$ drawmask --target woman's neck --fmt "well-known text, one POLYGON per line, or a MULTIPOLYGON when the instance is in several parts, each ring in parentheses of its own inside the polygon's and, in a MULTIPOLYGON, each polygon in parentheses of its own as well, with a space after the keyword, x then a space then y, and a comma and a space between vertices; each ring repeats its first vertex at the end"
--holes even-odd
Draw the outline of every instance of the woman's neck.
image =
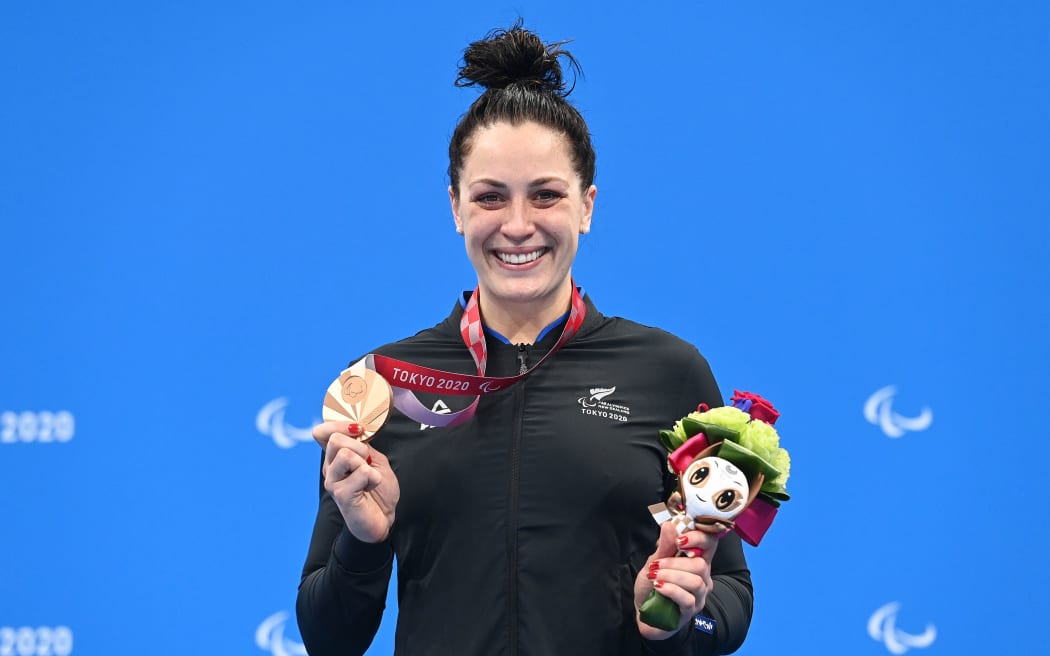
POLYGON ((556 298, 552 301, 545 300, 522 304, 487 301, 488 297, 482 292, 479 299, 481 313, 485 326, 505 337, 511 344, 532 344, 541 332, 556 321, 570 309, 572 288, 570 283, 563 291, 559 291, 556 298))

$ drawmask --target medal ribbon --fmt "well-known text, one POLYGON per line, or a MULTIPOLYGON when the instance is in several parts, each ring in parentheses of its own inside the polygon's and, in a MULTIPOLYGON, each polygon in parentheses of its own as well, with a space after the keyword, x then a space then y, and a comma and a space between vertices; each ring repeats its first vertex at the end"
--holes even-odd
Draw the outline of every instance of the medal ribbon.
POLYGON ((365 359, 365 366, 380 374, 393 388, 394 406, 412 420, 432 426, 453 426, 466 422, 474 415, 481 396, 502 390, 527 377, 566 343, 577 333, 586 316, 586 306, 577 288, 573 283, 571 305, 568 318, 557 343, 534 365, 522 374, 508 377, 486 377, 487 349, 478 301, 479 288, 475 289, 467 303, 460 322, 461 335, 477 367, 477 375, 460 374, 422 366, 377 354, 370 354, 365 359), (415 395, 415 391, 475 397, 469 406, 457 412, 440 414, 427 409, 415 395))

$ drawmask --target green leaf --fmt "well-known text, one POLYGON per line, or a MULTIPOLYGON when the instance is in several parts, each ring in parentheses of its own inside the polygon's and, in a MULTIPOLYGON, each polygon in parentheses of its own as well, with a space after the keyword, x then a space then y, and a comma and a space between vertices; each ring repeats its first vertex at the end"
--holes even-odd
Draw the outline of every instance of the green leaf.
POLYGON ((653 589, 639 607, 639 617, 644 623, 659 629, 670 631, 677 629, 681 617, 678 605, 653 589))
POLYGON ((787 492, 785 487, 781 481, 783 477, 779 477, 775 479, 771 479, 767 478, 763 484, 761 491, 771 497, 784 501, 790 500, 790 497, 787 492))
POLYGON ((779 508, 781 504, 778 500, 772 497, 768 494, 762 491, 761 490, 756 498, 761 498, 775 508, 779 508))
POLYGON ((702 422, 700 422, 687 416, 681 420, 682 427, 688 438, 691 438, 701 432, 702 428, 701 429, 702 422))
POLYGON ((775 478, 780 475, 780 471, 765 460, 750 450, 730 440, 725 440, 719 450, 718 456, 731 462, 750 476, 753 472, 762 472, 767 480, 775 478))
POLYGON ((677 436, 672 430, 660 430, 659 433, 660 441, 668 452, 673 452, 680 444, 677 443, 677 436))
POLYGON ((688 436, 692 437, 702 432, 707 438, 709 444, 724 440, 731 440, 735 441, 738 436, 738 432, 734 430, 713 424, 700 421, 690 417, 687 417, 682 420, 682 426, 688 436))

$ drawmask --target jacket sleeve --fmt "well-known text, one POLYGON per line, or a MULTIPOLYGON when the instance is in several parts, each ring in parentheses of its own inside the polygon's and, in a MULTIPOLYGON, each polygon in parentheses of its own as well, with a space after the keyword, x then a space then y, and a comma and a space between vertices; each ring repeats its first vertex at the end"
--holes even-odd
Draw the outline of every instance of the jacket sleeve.
POLYGON ((700 616, 715 621, 710 633, 694 627, 694 623, 689 623, 675 635, 663 641, 645 641, 646 650, 651 654, 693 656, 733 653, 741 646, 748 631, 753 611, 753 591, 739 536, 734 531, 721 540, 712 563, 712 580, 715 585, 700 616))
POLYGON ((356 656, 364 653, 372 642, 382 618, 392 566, 393 552, 389 542, 370 544, 359 541, 350 534, 334 501, 324 489, 322 477, 319 506, 308 554, 299 588, 296 607, 298 624, 305 647, 311 656, 356 656))
MULTIPOLYGON (((734 531, 721 539, 712 563, 712 578, 714 585, 700 616, 715 621, 710 633, 695 627, 693 622, 689 623, 675 635, 663 641, 644 641, 647 653, 664 655, 701 656, 732 653, 741 646, 748 632, 753 610, 753 588, 740 537, 734 531)), ((681 400, 686 413, 695 409, 697 404, 702 401, 712 408, 724 405, 721 394, 706 360, 698 354, 694 365, 690 368, 680 389, 689 391, 692 396, 681 400)), ((665 494, 669 495, 675 488, 677 480, 669 474, 665 480, 665 494)))

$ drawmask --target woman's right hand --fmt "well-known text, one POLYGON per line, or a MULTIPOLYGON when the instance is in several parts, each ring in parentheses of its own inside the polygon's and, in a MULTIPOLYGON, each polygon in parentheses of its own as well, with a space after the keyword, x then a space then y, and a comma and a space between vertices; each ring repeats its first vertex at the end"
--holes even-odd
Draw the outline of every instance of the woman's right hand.
POLYGON ((395 517, 395 509, 400 497, 399 484, 386 456, 349 435, 350 429, 346 422, 326 422, 313 427, 313 437, 326 448, 323 470, 324 486, 335 502, 351 534, 363 542, 375 543, 387 539, 395 517))

